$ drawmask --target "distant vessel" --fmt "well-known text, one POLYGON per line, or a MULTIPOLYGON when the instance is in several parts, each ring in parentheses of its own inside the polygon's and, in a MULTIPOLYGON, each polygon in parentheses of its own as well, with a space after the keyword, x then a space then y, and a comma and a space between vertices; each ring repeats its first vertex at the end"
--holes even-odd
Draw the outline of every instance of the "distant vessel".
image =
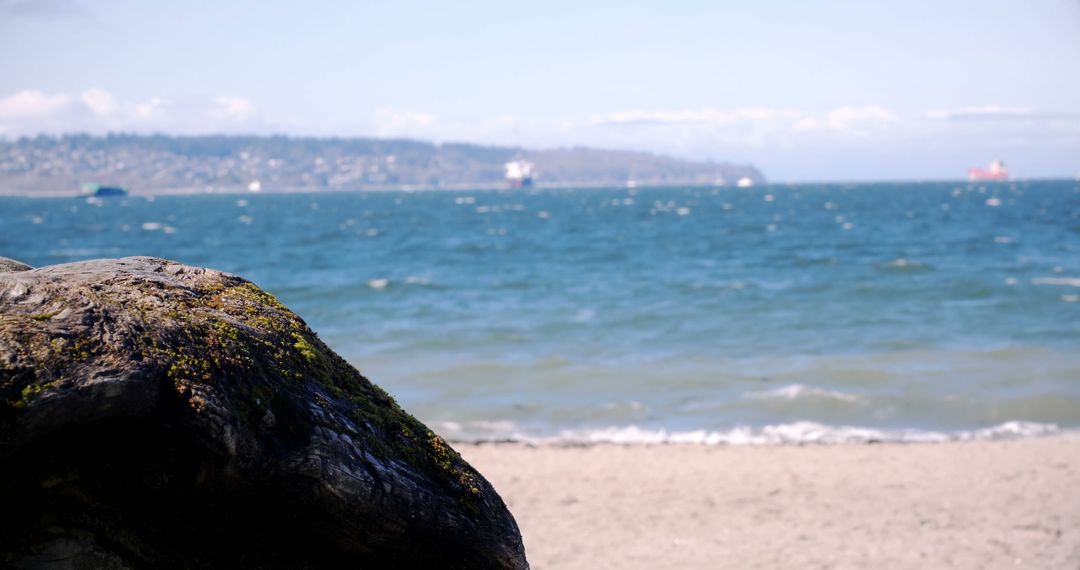
POLYGON ((736 184, 738 188, 743 188, 752 187, 754 183, 752 179, 748 177, 743 177, 739 179, 736 184))
POLYGON ((506 183, 512 188, 532 187, 533 183, 534 164, 519 158, 504 164, 506 183))
POLYGON ((83 196, 102 197, 108 197, 125 196, 128 194, 128 190, 119 186, 109 186, 97 184, 87 184, 83 186, 82 191, 83 196))
POLYGON ((984 181, 1005 180, 1009 179, 1008 171, 1004 163, 1000 160, 994 160, 987 169, 973 167, 968 169, 968 177, 970 181, 984 181))

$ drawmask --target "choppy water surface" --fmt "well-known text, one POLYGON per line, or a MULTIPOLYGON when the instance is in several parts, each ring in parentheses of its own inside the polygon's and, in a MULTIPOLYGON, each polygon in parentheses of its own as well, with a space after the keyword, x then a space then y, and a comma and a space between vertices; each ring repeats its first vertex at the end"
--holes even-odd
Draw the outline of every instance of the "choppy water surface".
POLYGON ((392 393, 412 412, 452 439, 548 439, 628 441, 820 441, 960 438, 1043 433, 1080 426, 1080 183, 1065 181, 983 185, 919 184, 774 186, 750 189, 670 189, 199 196, 105 200, 0 198, 0 253, 37 265, 100 257, 154 255, 222 269, 251 278, 298 312, 331 346, 392 393))

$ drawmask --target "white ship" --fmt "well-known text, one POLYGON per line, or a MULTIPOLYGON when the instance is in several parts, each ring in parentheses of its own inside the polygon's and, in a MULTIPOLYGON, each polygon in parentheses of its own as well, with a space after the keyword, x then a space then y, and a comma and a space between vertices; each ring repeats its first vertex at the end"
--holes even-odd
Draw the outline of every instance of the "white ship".
POLYGON ((512 188, 518 188, 529 187, 533 185, 534 164, 523 159, 518 158, 504 164, 506 182, 512 188))
POLYGON ((753 187, 754 183, 752 179, 748 177, 742 177, 736 183, 737 187, 742 188, 753 187))

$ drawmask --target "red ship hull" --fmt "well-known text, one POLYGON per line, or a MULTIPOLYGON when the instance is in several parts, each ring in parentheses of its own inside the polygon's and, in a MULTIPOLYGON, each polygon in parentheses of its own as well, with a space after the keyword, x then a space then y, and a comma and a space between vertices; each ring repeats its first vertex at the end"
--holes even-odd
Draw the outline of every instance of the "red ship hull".
POLYGON ((974 181, 999 181, 1008 179, 1008 175, 1007 171, 994 171, 978 168, 972 168, 968 170, 968 179, 974 181))

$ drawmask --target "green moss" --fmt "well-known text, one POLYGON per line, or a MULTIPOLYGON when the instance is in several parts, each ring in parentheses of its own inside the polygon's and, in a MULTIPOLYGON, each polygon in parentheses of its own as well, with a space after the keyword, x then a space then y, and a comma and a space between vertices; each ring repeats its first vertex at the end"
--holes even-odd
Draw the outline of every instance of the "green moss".
POLYGON ((20 394, 21 399, 16 407, 23 408, 47 390, 54 388, 59 385, 60 380, 55 380, 49 382, 29 384, 23 388, 20 394))
POLYGON ((21 397, 23 402, 28 402, 45 390, 45 388, 39 384, 32 384, 23 388, 21 392, 21 397))
POLYGON ((307 340, 303 335, 293 332, 292 335, 296 342, 292 345, 308 363, 314 363, 319 356, 315 349, 307 340))
POLYGON ((284 305, 274 296, 264 291, 254 284, 249 282, 244 282, 239 285, 224 289, 223 296, 234 296, 263 305, 271 307, 279 311, 288 312, 288 308, 284 305))
POLYGON ((34 314, 29 315, 29 318, 41 322, 46 321, 52 318, 62 312, 60 309, 55 311, 46 313, 34 314))

